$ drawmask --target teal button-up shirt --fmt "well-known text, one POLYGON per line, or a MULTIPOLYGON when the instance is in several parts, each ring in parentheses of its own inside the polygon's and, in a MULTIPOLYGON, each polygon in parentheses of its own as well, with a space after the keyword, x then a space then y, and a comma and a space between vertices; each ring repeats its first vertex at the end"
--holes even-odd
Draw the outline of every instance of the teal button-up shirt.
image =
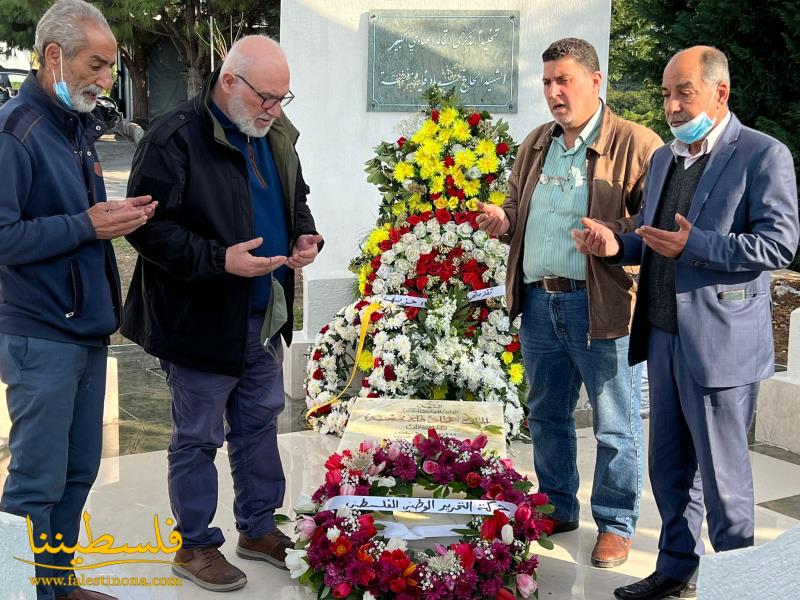
POLYGON ((603 107, 602 101, 597 110, 578 136, 572 149, 566 148, 563 133, 553 139, 547 152, 539 179, 533 191, 526 225, 523 260, 524 283, 530 283, 548 277, 564 277, 577 280, 585 280, 585 257, 577 251, 570 231, 575 228, 580 229, 580 218, 587 216, 589 187, 586 175, 588 146, 597 138, 603 107))

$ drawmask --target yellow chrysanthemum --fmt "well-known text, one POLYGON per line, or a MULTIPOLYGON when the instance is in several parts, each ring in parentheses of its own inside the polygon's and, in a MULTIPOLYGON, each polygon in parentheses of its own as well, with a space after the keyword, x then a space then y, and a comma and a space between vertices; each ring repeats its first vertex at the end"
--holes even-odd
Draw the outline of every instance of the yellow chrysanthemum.
POLYGON ((439 126, 431 120, 427 119, 417 132, 412 136, 411 141, 415 143, 420 144, 436 135, 439 129, 439 126))
POLYGON ((476 211, 477 209, 477 199, 473 198, 465 202, 465 205, 469 211, 476 211))
POLYGON ((407 205, 404 201, 400 201, 393 204, 391 208, 392 212, 395 216, 399 216, 405 213, 407 209, 407 205))
POLYGON ((452 168, 450 173, 453 178, 454 184, 459 188, 463 188, 463 187, 467 181, 466 177, 463 171, 458 168, 452 168))
POLYGON ((359 289, 362 296, 365 292, 367 280, 373 269, 369 263, 361 265, 358 275, 359 289))
POLYGON ((436 165, 426 165, 420 168, 420 177, 424 180, 428 181, 435 177, 439 171, 436 165))
POLYGON ((420 207, 422 203, 419 194, 414 193, 410 196, 408 200, 408 207, 410 212, 421 212, 420 207))
POLYGON ((458 207, 460 200, 456 197, 449 197, 447 202, 447 206, 450 210, 454 210, 458 207))
POLYGON ((450 128, 440 128, 440 129, 437 135, 437 139, 442 143, 445 144, 449 142, 451 138, 452 134, 450 128))
POLYGON ((507 370, 511 383, 515 385, 519 385, 523 381, 524 371, 524 366, 520 363, 512 363, 507 370))
POLYGON ((477 166, 482 174, 486 174, 495 172, 498 168, 499 164, 498 158, 494 155, 483 155, 477 162, 477 166))
POLYGON ((443 196, 441 196, 434 200, 434 204, 435 208, 439 209, 443 209, 447 207, 447 199, 443 196))
POLYGON ((447 395, 447 386, 434 386, 432 390, 432 400, 444 400, 447 395))
POLYGON ((442 152, 442 144, 438 141, 434 139, 428 139, 421 143, 418 153, 423 155, 423 157, 430 158, 439 159, 442 152))
POLYGON ((370 351, 366 350, 362 350, 362 351, 358 358, 358 367, 361 371, 366 372, 371 372, 373 368, 374 364, 374 357, 370 351))
POLYGON ((475 145, 475 153, 481 156, 486 155, 495 155, 496 150, 495 145, 491 140, 487 139, 482 139, 475 145))
POLYGON ((480 188, 480 180, 468 180, 461 186, 467 197, 472 197, 476 196, 479 192, 480 188))
POLYGON ((506 365, 510 364, 513 360, 513 353, 512 353, 508 351, 504 351, 501 355, 502 360, 506 365))
POLYGON ((432 193, 441 193, 444 188, 444 176, 438 174, 430 179, 429 190, 432 193))
POLYGON ((381 251, 378 245, 383 241, 389 239, 389 235, 388 231, 382 228, 378 228, 371 232, 364 247, 365 253, 372 256, 377 256, 381 251))
POLYGON ((449 127, 455 120, 458 116, 458 111, 454 108, 450 107, 441 111, 439 117, 439 125, 442 127, 449 127))
POLYGON ((472 150, 466 149, 455 154, 455 164, 465 169, 469 169, 474 165, 477 158, 475 154, 472 150))
POLYGON ((462 119, 456 119, 451 127, 452 133, 452 137, 457 141, 461 142, 465 142, 469 140, 471 136, 471 132, 470 127, 468 123, 462 119))
POLYGON ((402 183, 404 180, 412 178, 415 174, 415 170, 413 165, 409 163, 405 162, 401 162, 396 165, 394 169, 393 174, 395 180, 402 183))
POLYGON ((489 201, 490 203, 498 206, 502 205, 505 200, 506 195, 502 192, 496 191, 492 191, 489 195, 489 201))

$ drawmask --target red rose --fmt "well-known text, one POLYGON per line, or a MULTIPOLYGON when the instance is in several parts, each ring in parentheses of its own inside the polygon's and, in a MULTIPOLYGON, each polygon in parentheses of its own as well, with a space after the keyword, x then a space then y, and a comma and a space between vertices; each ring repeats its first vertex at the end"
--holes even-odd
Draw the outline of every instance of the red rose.
POLYGON ((464 251, 462 247, 459 246, 449 251, 447 255, 448 259, 453 260, 463 257, 464 251))
POLYGON ((357 303, 354 305, 355 310, 359 310, 359 311, 370 304, 366 300, 362 300, 357 303))
POLYGON ((441 197, 442 194, 440 192, 438 193, 434 193, 430 194, 430 199, 432 200, 436 200, 441 197))
POLYGON ((342 468, 342 455, 337 453, 333 453, 327 460, 324 465, 326 469, 331 470, 337 470, 342 468))
POLYGON ((490 173, 485 176, 484 180, 486 184, 490 184, 497 178, 495 174, 490 173))
POLYGON ((435 109, 433 109, 431 113, 431 118, 433 122, 438 123, 439 117, 439 111, 435 109))
POLYGON ((444 209, 436 209, 435 216, 438 222, 443 225, 447 223, 451 220, 451 216, 450 212, 444 209))
POLYGON ((377 368, 383 365, 383 362, 381 358, 379 357, 375 357, 373 361, 373 368, 377 368))
POLYGON ((481 477, 478 473, 474 472, 470 472, 466 478, 466 482, 469 487, 474 488, 480 486, 481 482, 481 477))
POLYGON ((381 257, 379 256, 375 256, 371 261, 370 266, 371 264, 372 269, 377 271, 380 268, 381 264, 381 257))
POLYGON ((534 506, 543 506, 549 502, 549 496, 545 493, 537 493, 529 496, 528 499, 530 503, 534 506))
POLYGON ((417 288, 420 290, 424 290, 427 285, 428 281, 428 279, 427 275, 421 275, 417 277, 416 278, 415 283, 417 288))
POLYGON ((352 589, 349 583, 344 582, 339 584, 332 589, 332 595, 336 598, 346 598, 350 594, 352 589))
POLYGON ((420 309, 416 307, 407 307, 403 310, 405 310, 406 315, 409 320, 414 320, 418 316, 419 312, 420 309))
POLYGON ((419 216, 422 221, 422 222, 426 222, 433 218, 433 214, 432 211, 426 211, 422 213, 421 212, 419 216))
POLYGON ((543 519, 534 519, 536 528, 544 533, 549 536, 552 532, 555 525, 555 521, 546 517, 541 518, 543 519))
POLYGON ((502 142, 496 145, 496 154, 499 156, 505 155, 509 150, 509 145, 504 142, 502 142))
POLYGON ((316 349, 312 356, 312 360, 317 361, 319 361, 322 357, 322 352, 320 349, 316 349))
POLYGON ((465 197, 465 192, 461 189, 457 189, 455 195, 461 200, 463 200, 465 197))
POLYGON ((444 159, 444 163, 445 167, 452 167, 455 163, 453 157, 447 155, 444 159))
POLYGON ((454 219, 457 224, 461 224, 466 222, 469 221, 469 213, 467 212, 458 212, 454 214, 454 219))
POLYGON ((394 369, 392 365, 386 365, 384 368, 384 378, 388 381, 392 381, 396 380, 396 377, 394 369))
POLYGON ((513 341, 505 347, 508 352, 515 352, 519 350, 521 346, 519 342, 519 341, 514 340, 516 341, 513 341))
POLYGON ((485 519, 480 529, 480 534, 482 538, 491 541, 498 537, 504 525, 509 524, 509 518, 501 511, 495 509, 493 516, 485 519))
POLYGON ((373 392, 371 393, 370 393, 365 397, 370 398, 378 398, 379 396, 379 394, 373 392))
POLYGON ((404 578, 399 577, 394 579, 390 582, 389 587, 391 591, 397 594, 404 592, 406 588, 406 582, 404 578))
POLYGON ((445 179, 447 186, 452 187, 454 186, 454 180, 453 176, 449 175, 447 175, 445 179))
POLYGON ((468 117, 467 121, 469 125, 474 127, 478 125, 481 119, 481 115, 479 113, 475 112, 468 117))
POLYGON ((383 313, 379 311, 375 311, 377 312, 373 312, 370 316, 370 320, 372 323, 376 323, 378 321, 383 317, 383 313))
POLYGON ((312 377, 312 378, 316 380, 320 380, 324 379, 324 374, 322 370, 323 369, 318 368, 313 372, 312 377))
POLYGON ((401 234, 399 230, 395 228, 391 228, 389 231, 389 238, 393 244, 400 240, 401 234))
POLYGON ((391 240, 384 240, 378 244, 380 250, 384 252, 388 250, 392 247, 393 243, 391 240))
POLYGON ((406 142, 407 141, 405 137, 403 136, 401 136, 396 142, 399 147, 402 148, 406 142))
POLYGON ((463 568, 466 570, 472 569, 475 562, 475 556, 472 548, 470 544, 461 542, 463 543, 450 545, 450 547, 459 558, 463 568))
POLYGON ((372 286, 370 283, 366 283, 368 284, 365 284, 365 295, 372 295, 372 286))

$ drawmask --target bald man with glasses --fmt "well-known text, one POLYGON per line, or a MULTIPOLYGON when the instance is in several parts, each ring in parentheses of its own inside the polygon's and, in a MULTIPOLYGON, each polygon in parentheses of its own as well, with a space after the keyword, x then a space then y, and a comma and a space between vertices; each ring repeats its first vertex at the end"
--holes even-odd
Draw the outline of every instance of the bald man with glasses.
POLYGON ((289 91, 289 67, 277 43, 261 35, 242 38, 232 47, 219 72, 212 75, 201 93, 155 122, 136 151, 129 187, 162 202, 149 227, 127 238, 140 254, 125 305, 123 334, 160 359, 172 397, 173 433, 168 453, 168 493, 184 547, 176 554, 173 572, 211 591, 230 591, 246 585, 246 574, 228 562, 218 548, 225 542, 221 528, 211 526, 218 504, 217 472, 214 463, 216 451, 227 441, 235 494, 233 514, 239 536, 236 551, 240 558, 267 562, 285 569, 285 553, 294 543, 275 527, 274 511, 283 505, 285 482, 277 445, 277 417, 284 407, 281 336, 290 345, 293 321, 287 317, 294 293, 294 270, 312 263, 323 243, 305 200, 308 193, 295 147, 298 133, 282 110, 295 96, 289 91))

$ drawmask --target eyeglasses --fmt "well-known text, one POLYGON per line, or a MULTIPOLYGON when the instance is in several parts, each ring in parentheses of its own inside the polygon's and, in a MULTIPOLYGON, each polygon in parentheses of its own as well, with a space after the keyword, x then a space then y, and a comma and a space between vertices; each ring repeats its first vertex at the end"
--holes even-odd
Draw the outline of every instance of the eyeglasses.
POLYGON ((268 110, 272 108, 277 104, 280 103, 281 107, 287 106, 295 97, 293 93, 289 90, 288 94, 282 97, 278 97, 270 95, 264 95, 259 92, 242 76, 238 74, 234 75, 240 79, 258 96, 262 99, 261 110, 268 110))

